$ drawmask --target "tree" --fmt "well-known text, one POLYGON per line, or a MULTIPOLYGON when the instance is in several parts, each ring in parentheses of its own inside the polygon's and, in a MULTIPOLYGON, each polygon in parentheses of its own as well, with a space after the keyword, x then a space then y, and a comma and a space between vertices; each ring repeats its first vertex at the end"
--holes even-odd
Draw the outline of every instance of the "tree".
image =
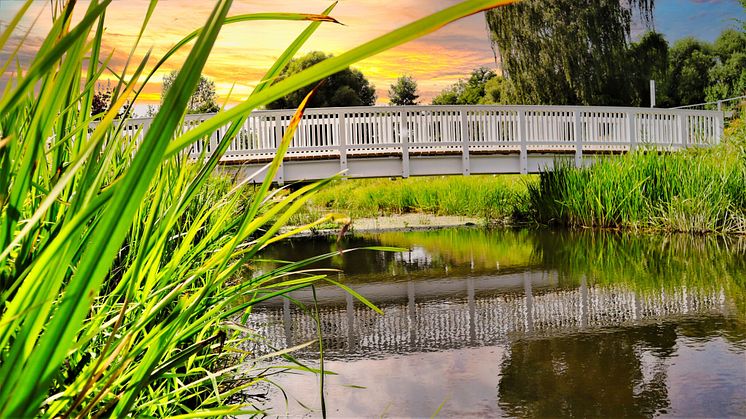
POLYGON ((656 88, 656 105, 665 107, 670 101, 667 97, 665 89, 668 78, 668 70, 669 48, 668 43, 661 33, 650 31, 643 35, 639 41, 631 44, 629 50, 629 60, 631 80, 634 84, 632 103, 644 107, 650 107, 650 80, 655 80, 660 88, 656 88))
POLYGON ((543 104, 627 105, 634 103, 635 95, 630 78, 627 56, 634 10, 638 11, 644 22, 649 23, 652 18, 654 0, 587 0, 582 2, 575 0, 528 0, 486 12, 493 45, 499 54, 503 75, 510 80, 515 90, 516 100, 522 103, 543 104))
POLYGON ((710 69, 709 74, 710 83, 705 92, 707 101, 714 101, 744 95, 746 95, 746 34, 733 30, 724 30, 716 40, 713 46, 713 52, 718 63, 710 69))
MULTIPOLYGON (((108 112, 111 106, 114 92, 110 84, 107 82, 105 88, 97 84, 92 98, 91 107, 91 116, 95 116, 98 120, 104 113, 108 112)), ((129 109, 129 116, 132 116, 132 109, 128 100, 123 107, 119 109, 116 118, 119 119, 123 117, 125 112, 129 109)))
MULTIPOLYGON (((347 68, 328 77, 310 101, 309 106, 313 108, 324 107, 359 106, 369 106, 375 104, 376 97, 375 88, 358 69, 347 68)), ((321 52, 311 52, 305 56, 292 60, 279 76, 277 82, 308 68, 332 56, 321 52)), ((314 86, 307 86, 294 92, 267 105, 267 109, 290 109, 297 108, 301 102, 314 86)))
POLYGON ((668 106, 680 106, 706 102, 706 90, 709 85, 709 71, 716 63, 716 58, 709 44, 690 37, 681 39, 674 43, 669 53, 668 80, 666 91, 669 101, 668 106))
POLYGON ((108 86, 105 88, 96 88, 92 99, 91 106, 91 116, 100 115, 108 111, 111 101, 112 89, 108 86))
POLYGON ((489 82, 494 79, 498 78, 494 71, 485 67, 481 67, 474 69, 467 80, 459 80, 453 85, 445 89, 433 99, 432 104, 437 105, 458 105, 469 104, 490 103, 486 98, 486 89, 489 82))
MULTIPOLYGON (((220 108, 216 101, 217 97, 215 89, 215 85, 213 81, 201 75, 197 88, 191 95, 187 109, 187 114, 212 113, 217 112, 220 108)), ((168 91, 178 75, 178 71, 173 71, 165 76, 162 83, 161 102, 162 103, 168 91)))
POLYGON ((400 76, 395 83, 390 86, 389 91, 390 104, 397 106, 417 105, 419 96, 417 93, 417 84, 413 77, 408 75, 400 76))

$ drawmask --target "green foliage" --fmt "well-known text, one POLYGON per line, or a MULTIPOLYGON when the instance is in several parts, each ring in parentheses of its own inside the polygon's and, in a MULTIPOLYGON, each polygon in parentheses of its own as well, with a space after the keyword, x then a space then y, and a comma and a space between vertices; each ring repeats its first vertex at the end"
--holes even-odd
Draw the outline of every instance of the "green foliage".
POLYGON ((498 77, 494 71, 485 67, 478 67, 472 71, 468 80, 460 80, 453 85, 445 89, 433 99, 432 105, 459 105, 489 103, 497 103, 503 96, 503 83, 502 79, 498 77))
POLYGON ((713 46, 713 51, 717 59, 717 64, 709 70, 709 84, 705 90, 707 101, 715 101, 728 98, 746 95, 746 33, 733 30, 726 30, 717 38, 713 46))
POLYGON ((413 77, 408 75, 400 76, 395 83, 390 86, 389 93, 390 104, 396 106, 400 106, 417 105, 419 96, 417 93, 417 84, 413 77))
POLYGON ((373 217, 383 214, 395 214, 419 212, 441 215, 473 216, 482 217, 489 221, 503 221, 512 215, 516 208, 521 208, 526 201, 526 182, 530 182, 532 178, 525 179, 517 176, 455 176, 451 177, 430 177, 402 179, 393 181, 386 179, 361 179, 336 182, 330 187, 318 194, 312 201, 312 209, 340 211, 347 212, 356 217, 373 217))
MULTIPOLYGON (((710 45, 692 38, 684 38, 674 43, 669 52, 669 68, 666 92, 671 105, 675 106, 700 103, 705 101, 705 90, 709 84, 708 73, 715 64, 716 60, 710 45)), ((667 102, 663 102, 664 107, 667 102)))
MULTIPOLYGON (((309 107, 315 108, 324 107, 365 106, 370 106, 375 104, 376 97, 375 88, 365 77, 362 72, 356 69, 347 68, 328 77, 311 100, 309 107)), ((277 80, 277 83, 312 66, 333 57, 322 52, 316 51, 294 60, 282 71, 277 80)), ((289 109, 296 108, 311 89, 311 87, 305 87, 267 104, 267 109, 289 109)))
MULTIPOLYGON (((258 335, 240 324, 257 302, 324 280, 324 274, 293 273, 315 260, 289 264, 243 278, 239 277, 260 250, 316 223, 283 234, 278 231, 328 180, 308 185, 278 200, 268 190, 301 117, 303 106, 293 118, 261 187, 249 194, 241 187, 228 189, 224 179, 210 180, 213 170, 252 110, 344 69, 355 62, 422 35, 457 19, 496 4, 487 0, 469 0, 415 22, 269 86, 322 22, 335 21, 325 14, 267 13, 227 16, 231 0, 218 1, 204 26, 188 35, 150 69, 148 56, 117 74, 109 109, 94 126, 91 114, 95 83, 112 67, 101 51, 106 33, 105 12, 110 0, 79 5, 75 2, 52 2, 54 21, 28 67, 14 74, 14 82, 0 95, 0 307, 0 417, 46 417, 95 416, 117 417, 220 416, 258 413, 252 402, 232 399, 260 381, 269 381, 275 369, 252 370, 253 354, 247 350, 258 335), (278 59, 249 98, 188 131, 180 129, 210 53, 223 25, 255 20, 283 20, 312 22, 278 59), (116 121, 116 111, 141 94, 146 83, 168 59, 188 44, 192 47, 148 131, 141 136, 125 131, 126 121, 116 121), (212 156, 188 163, 184 151, 198 141, 207 141, 217 128, 230 124, 212 156)), ((1 50, 32 2, 28 0, 0 34, 1 50)), ((158 2, 151 1, 137 37, 144 32, 158 2)), ((12 62, 20 48, 6 58, 12 62)))
POLYGON ((650 107, 650 80, 655 80, 662 89, 656 88, 656 99, 657 105, 664 101, 660 93, 661 89, 665 94, 665 84, 668 78, 668 69, 669 51, 668 44, 662 34, 653 31, 649 31, 643 35, 639 41, 631 44, 629 50, 629 60, 631 77, 634 83, 633 98, 632 103, 645 107, 650 107))
POLYGON ((690 150, 674 153, 663 153, 640 151, 628 155, 605 159, 588 168, 578 169, 562 165, 554 171, 542 174, 538 184, 529 185, 529 217, 540 223, 573 226, 656 229, 685 232, 746 232, 746 137, 742 128, 724 144, 715 148, 703 150, 690 150))
POLYGON ((653 0, 632 0, 626 3, 615 0, 592 0, 580 2, 573 0, 527 0, 516 4, 487 13, 487 22, 491 32, 493 44, 498 51, 504 76, 514 85, 516 102, 527 104, 539 104, 628 105, 635 102, 635 93, 632 88, 634 79, 627 59, 629 38, 634 9, 638 10, 646 22, 652 17, 653 0))
MULTIPOLYGON (((217 98, 214 81, 200 75, 199 83, 190 97, 187 109, 187 113, 191 114, 212 113, 217 112, 220 108, 217 102, 217 98)), ((169 90, 178 76, 178 71, 173 71, 164 77, 162 83, 161 104, 166 97, 169 90)))

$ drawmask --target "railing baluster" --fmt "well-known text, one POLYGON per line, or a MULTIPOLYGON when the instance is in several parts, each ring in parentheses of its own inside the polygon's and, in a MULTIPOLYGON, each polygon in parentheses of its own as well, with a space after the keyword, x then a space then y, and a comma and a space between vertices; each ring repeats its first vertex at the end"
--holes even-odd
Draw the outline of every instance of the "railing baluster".
POLYGON ((338 111, 338 128, 339 142, 340 164, 340 171, 347 171, 347 129, 345 115, 344 111, 338 111))
MULTIPOLYGON (((275 124, 275 149, 279 146, 282 140, 283 136, 282 115, 279 113, 274 116, 275 124)), ((275 177, 279 185, 284 185, 284 158, 283 161, 279 166, 277 173, 275 177)))
POLYGON ((579 168, 582 166, 583 146, 583 136, 581 126, 581 111, 578 109, 574 111, 574 128, 575 150, 575 167, 579 168))
POLYGON ((460 125, 461 129, 460 133, 462 144, 462 174, 466 176, 470 174, 470 158, 469 139, 467 125, 467 113, 466 109, 462 109, 459 111, 461 124, 460 125))
POLYGON ((627 123, 627 137, 629 145, 629 150, 633 152, 636 148, 637 137, 635 113, 633 111, 629 111, 626 113, 627 123))
POLYGON ((409 156, 409 133, 407 128, 407 119, 406 110, 402 109, 400 112, 400 121, 401 127, 405 127, 400 130, 401 151, 402 155, 402 178, 408 178, 410 173, 409 156))
POLYGON ((526 112, 523 110, 518 110, 518 139, 520 143, 520 159, 519 157, 520 173, 523 174, 528 174, 527 142, 527 135, 526 112))

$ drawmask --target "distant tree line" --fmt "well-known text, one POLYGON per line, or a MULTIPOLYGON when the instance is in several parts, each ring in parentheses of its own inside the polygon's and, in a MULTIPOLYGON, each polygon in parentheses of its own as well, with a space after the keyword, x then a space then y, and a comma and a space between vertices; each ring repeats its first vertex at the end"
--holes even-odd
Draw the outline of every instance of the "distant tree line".
POLYGON ((634 15, 639 15, 644 26, 651 27, 654 0, 589 0, 581 2, 574 0, 526 0, 519 3, 487 12, 487 20, 494 46, 498 51, 504 78, 500 103, 547 104, 617 105, 649 106, 649 79, 657 80, 658 106, 678 106, 745 94, 746 82, 746 44, 743 31, 727 30, 712 44, 689 38, 680 40, 670 46, 660 33, 648 32, 637 42, 631 42, 630 35, 634 15))

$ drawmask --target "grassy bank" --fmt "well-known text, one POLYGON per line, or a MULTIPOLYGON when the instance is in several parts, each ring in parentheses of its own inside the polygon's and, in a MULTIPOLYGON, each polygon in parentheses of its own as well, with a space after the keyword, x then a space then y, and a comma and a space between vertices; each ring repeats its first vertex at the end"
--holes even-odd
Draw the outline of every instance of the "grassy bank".
POLYGON ((410 213, 480 217, 490 222, 498 222, 511 220, 515 212, 526 212, 527 186, 539 180, 534 176, 505 175, 501 176, 478 175, 466 177, 458 176, 426 177, 402 179, 362 179, 337 181, 317 194, 298 219, 302 221, 313 218, 330 211, 345 212, 355 218, 383 216, 410 213))
POLYGON ((677 232, 708 233, 746 233, 746 130, 737 122, 728 132, 722 144, 714 148, 692 149, 675 153, 662 153, 641 151, 621 157, 605 159, 588 168, 561 167, 552 172, 542 174, 538 183, 529 185, 527 217, 541 224, 581 227, 648 229, 677 232))

